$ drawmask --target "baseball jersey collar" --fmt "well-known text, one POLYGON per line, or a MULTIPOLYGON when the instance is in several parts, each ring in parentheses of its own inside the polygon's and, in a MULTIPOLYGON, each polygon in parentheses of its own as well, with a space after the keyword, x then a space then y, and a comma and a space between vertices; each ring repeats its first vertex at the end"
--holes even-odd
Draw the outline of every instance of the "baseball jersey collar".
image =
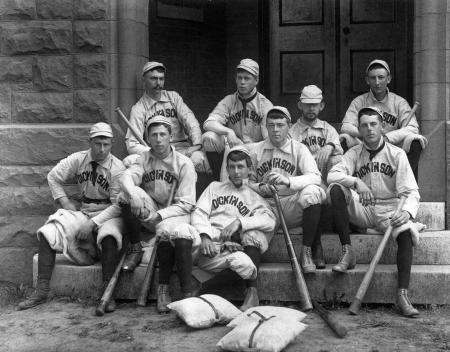
MULTIPOLYGON (((149 153, 151 156, 159 159, 153 152, 153 151, 150 147, 149 153)), ((173 155, 175 155, 175 150, 174 146, 171 145, 170 147, 173 155)), ((169 154, 166 158, 170 157, 171 154, 169 152, 169 154)))
POLYGON ((160 99, 157 101, 151 98, 145 91, 143 97, 147 105, 151 106, 157 103, 158 102, 169 102, 169 99, 166 90, 162 90, 160 99))
POLYGON ((326 128, 325 123, 325 122, 317 118, 313 123, 312 125, 309 125, 305 123, 299 118, 296 123, 298 126, 301 132, 302 132, 309 128, 313 128, 324 129, 326 128))
POLYGON ((291 152, 291 146, 292 140, 288 137, 286 142, 283 146, 279 147, 274 146, 268 137, 267 139, 266 139, 263 146, 263 149, 273 150, 278 149, 284 152, 285 153, 290 154, 291 152))
MULTIPOLYGON (((103 168, 108 169, 108 167, 112 157, 110 152, 107 157, 101 162, 100 162, 97 164, 103 167, 103 168)), ((89 163, 93 160, 91 152, 91 149, 89 149, 89 151, 87 154, 87 159, 86 157, 87 163, 89 163)))
POLYGON ((388 99, 390 91, 389 92, 389 88, 387 88, 387 92, 385 96, 381 101, 377 100, 373 93, 371 89, 369 89, 369 96, 373 102, 384 103, 386 103, 388 99))
MULTIPOLYGON (((252 91, 249 96, 254 96, 254 98, 252 100, 255 98, 256 98, 257 94, 256 95, 257 91, 257 88, 255 87, 252 91)), ((240 92, 236 91, 236 97, 240 97, 242 99, 244 98, 238 93, 240 92)))

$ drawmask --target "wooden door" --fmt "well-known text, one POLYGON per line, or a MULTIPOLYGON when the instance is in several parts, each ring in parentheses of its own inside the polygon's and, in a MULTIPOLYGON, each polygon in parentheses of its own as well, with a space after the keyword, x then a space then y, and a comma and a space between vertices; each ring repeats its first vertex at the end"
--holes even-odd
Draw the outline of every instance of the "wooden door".
POLYGON ((269 96, 274 104, 286 106, 294 117, 298 117, 297 102, 302 88, 306 85, 315 84, 323 90, 326 104, 325 110, 321 114, 321 118, 332 123, 340 123, 352 98, 368 90, 365 80, 365 69, 368 63, 375 58, 384 59, 389 63, 393 76, 390 89, 407 98, 412 95, 412 71, 410 27, 411 9, 412 1, 404 0, 270 0, 269 37, 270 46, 269 63, 269 96))

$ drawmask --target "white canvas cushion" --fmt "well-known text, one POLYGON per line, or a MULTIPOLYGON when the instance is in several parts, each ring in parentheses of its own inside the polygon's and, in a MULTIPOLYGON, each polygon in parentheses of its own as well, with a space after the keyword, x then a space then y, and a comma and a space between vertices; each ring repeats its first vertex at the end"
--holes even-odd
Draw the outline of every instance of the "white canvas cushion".
POLYGON ((233 328, 237 326, 250 320, 258 320, 261 318, 255 314, 250 314, 253 312, 258 312, 266 317, 271 316, 281 317, 285 320, 290 320, 300 322, 306 317, 306 314, 300 311, 293 309, 284 307, 270 306, 258 306, 247 309, 246 311, 235 318, 229 323, 226 327, 233 328))

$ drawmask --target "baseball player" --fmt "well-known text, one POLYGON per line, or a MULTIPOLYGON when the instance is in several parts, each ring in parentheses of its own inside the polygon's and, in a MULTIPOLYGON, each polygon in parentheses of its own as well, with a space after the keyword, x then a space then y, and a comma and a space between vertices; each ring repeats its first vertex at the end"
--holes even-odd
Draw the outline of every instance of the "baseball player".
MULTIPOLYGON (((125 168, 121 161, 110 153, 112 145, 113 132, 108 124, 102 122, 93 125, 90 130, 89 137, 90 149, 74 153, 63 159, 50 171, 47 177, 49 186, 54 199, 58 202, 60 207, 37 232, 39 243, 38 274, 37 287, 30 297, 19 303, 18 309, 27 309, 45 302, 50 289, 50 281, 55 262, 56 252, 63 252, 67 258, 78 264, 85 265, 92 264, 95 256, 95 241, 101 252, 102 274, 105 288, 114 272, 118 253, 122 246, 122 233, 124 229, 120 207, 117 203, 117 197, 120 189, 119 184, 119 179, 125 168), (76 206, 68 197, 64 190, 63 185, 70 182, 75 179, 82 197, 79 211, 76 206)), ((116 307, 115 299, 111 299, 104 310, 111 313, 116 307)))
MULTIPOLYGON (((312 155, 305 145, 288 137, 291 120, 291 116, 285 107, 275 106, 268 111, 266 124, 269 136, 267 140, 247 145, 251 156, 253 167, 249 178, 253 189, 263 196, 268 197, 272 195, 267 184, 276 186, 279 190, 280 199, 288 228, 303 226, 303 244, 301 254, 301 265, 305 273, 311 273, 315 271, 316 267, 313 260, 311 247, 316 236, 320 235, 319 228, 321 209, 321 204, 325 199, 325 192, 321 187, 321 174, 312 155)), ((271 197, 268 202, 276 209, 274 201, 271 197)))
MULTIPOLYGON (((145 64, 142 70, 142 78, 144 93, 137 103, 132 107, 130 117, 130 123, 141 136, 146 139, 145 132, 150 121, 157 116, 162 116, 172 123, 172 138, 171 142, 177 151, 190 158, 194 164, 196 170, 201 173, 210 172, 209 165, 205 155, 202 149, 202 138, 200 126, 192 111, 187 106, 181 97, 177 92, 164 90, 166 67, 161 63, 152 61, 145 64)), ((129 154, 139 154, 143 152, 148 151, 148 147, 141 145, 134 135, 128 130, 126 136, 126 145, 129 154)))
POLYGON ((211 273, 220 273, 217 277, 224 278, 225 271, 233 271, 235 275, 245 280, 247 288, 244 302, 241 307, 243 311, 259 304, 256 278, 261 256, 268 248, 276 223, 276 218, 267 202, 248 186, 248 176, 251 165, 249 152, 241 146, 232 147, 227 157, 227 169, 229 176, 229 180, 225 182, 212 182, 201 195, 191 216, 191 224, 195 227, 201 238, 200 255, 197 261, 197 266, 201 269, 211 273))
POLYGON ((353 147, 344 155, 341 162, 334 166, 328 175, 329 189, 329 196, 332 206, 335 224, 343 249, 343 254, 338 264, 331 269, 337 272, 345 272, 355 266, 355 258, 349 236, 349 221, 360 227, 375 228, 384 232, 390 224, 394 227, 392 234, 398 245, 397 259, 398 277, 398 284, 397 305, 401 313, 406 316, 415 316, 420 313, 411 305, 407 294, 410 278, 412 259, 412 246, 417 242, 418 233, 411 221, 416 215, 419 205, 419 197, 418 187, 404 151, 384 140, 382 124, 384 120, 383 113, 377 107, 365 107, 358 112, 359 133, 362 138, 363 143, 353 147), (398 215, 393 216, 401 195, 407 197, 403 207, 398 215))
POLYGON ((136 161, 128 167, 121 178, 120 183, 123 192, 119 197, 119 201, 123 208, 123 214, 130 241, 129 252, 126 256, 122 270, 131 271, 139 264, 143 254, 140 239, 140 230, 142 225, 154 232, 161 238, 157 250, 157 257, 159 264, 159 282, 157 298, 157 308, 159 312, 166 312, 170 310, 165 306, 172 301, 169 292, 169 280, 175 263, 184 298, 191 296, 192 286, 191 282, 192 260, 191 251, 200 244, 200 238, 184 230, 190 219, 190 214, 194 207, 196 198, 195 187, 197 176, 191 160, 177 151, 170 145, 172 123, 164 116, 156 116, 147 123, 146 139, 151 149, 140 154, 136 161), (172 187, 176 187, 171 205, 167 206, 171 192, 172 187))
POLYGON ((258 63, 251 59, 242 59, 236 68, 236 81, 237 91, 221 100, 209 115, 203 126, 206 132, 203 135, 203 144, 209 160, 215 179, 219 179, 220 170, 222 162, 226 139, 230 147, 238 145, 261 141, 267 137, 267 131, 265 127, 265 122, 267 111, 272 107, 272 103, 263 95, 257 91, 257 86, 259 79, 259 67, 258 63))
MULTIPOLYGON (((339 140, 339 136, 335 128, 325 121, 318 119, 320 113, 325 107, 322 91, 316 85, 308 85, 303 88, 297 105, 301 115, 297 121, 290 129, 290 134, 293 139, 306 145, 313 156, 322 175, 322 185, 326 190, 326 179, 328 171, 334 165, 339 162, 343 153, 339 140)), ((320 239, 320 235, 316 236, 312 248, 313 258, 317 268, 321 269, 325 268, 325 264, 322 247, 320 239)))
POLYGON ((358 112, 362 107, 375 106, 382 112, 383 120, 383 126, 382 133, 385 141, 400 147, 405 150, 416 180, 418 179, 418 166, 421 151, 425 148, 428 142, 426 138, 420 135, 417 121, 414 114, 408 124, 406 120, 411 110, 411 108, 406 100, 394 93, 390 92, 387 86, 391 81, 391 74, 390 69, 386 61, 377 59, 369 63, 366 70, 366 82, 370 88, 369 92, 359 96, 352 101, 348 109, 342 122, 341 133, 341 139, 345 151, 349 148, 360 143, 361 136, 358 129, 358 112))

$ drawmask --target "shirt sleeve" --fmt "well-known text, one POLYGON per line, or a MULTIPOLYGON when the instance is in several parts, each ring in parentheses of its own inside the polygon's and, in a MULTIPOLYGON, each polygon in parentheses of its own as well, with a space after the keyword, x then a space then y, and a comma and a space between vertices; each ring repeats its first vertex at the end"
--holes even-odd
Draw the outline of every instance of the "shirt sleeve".
POLYGON ((267 99, 264 99, 264 101, 262 109, 262 113, 261 132, 263 140, 267 139, 268 137, 268 133, 266 125, 267 114, 269 110, 273 107, 273 105, 271 101, 267 99))
POLYGON ((400 128, 389 132, 385 134, 388 139, 390 143, 397 145, 403 141, 405 137, 411 134, 418 134, 419 130, 417 120, 415 115, 413 115, 407 126, 404 126, 406 120, 412 109, 411 108, 406 100, 402 98, 398 104, 398 112, 397 110, 399 120, 399 124, 400 128))
POLYGON ((297 166, 298 170, 302 173, 302 175, 289 177, 290 185, 290 189, 296 191, 300 191, 304 188, 309 185, 321 185, 321 174, 313 157, 307 147, 302 144, 296 146, 297 149, 296 154, 299 155, 298 160, 297 166))
POLYGON ((191 224, 196 228, 199 233, 205 233, 212 238, 212 227, 209 219, 211 212, 211 200, 212 202, 211 190, 212 184, 210 184, 202 194, 199 199, 196 205, 195 209, 191 215, 191 224))
POLYGON ((359 132, 357 131, 358 125, 358 113, 362 106, 361 99, 357 96, 350 104, 342 121, 341 133, 346 133, 354 137, 359 137, 359 132))
POLYGON ((132 164, 122 172, 120 177, 127 176, 131 177, 133 181, 134 184, 139 186, 142 182, 142 178, 144 173, 144 169, 143 165, 144 159, 143 155, 140 155, 134 162, 133 164, 132 164))
POLYGON ((230 112, 230 103, 231 105, 230 98, 226 97, 220 101, 209 115, 207 119, 204 123, 204 127, 206 131, 208 122, 212 121, 216 121, 225 126, 227 124, 230 112))
POLYGON ((201 131, 200 126, 194 114, 190 108, 186 105, 181 97, 177 92, 173 92, 172 97, 173 95, 173 102, 175 106, 177 113, 178 119, 189 137, 193 145, 201 145, 202 143, 201 131))
MULTIPOLYGON (((144 136, 145 124, 145 110, 142 104, 136 104, 131 108, 130 119, 130 124, 138 134, 142 137, 144 136)), ((143 145, 139 142, 133 134, 128 128, 125 140, 128 153, 131 154, 140 154, 144 152, 149 150, 150 148, 143 145)))
POLYGON ((74 153, 63 159, 54 166, 47 176, 48 183, 54 200, 67 196, 65 191, 62 184, 66 183, 74 177, 77 173, 79 167, 80 161, 79 162, 80 156, 78 153, 74 153))
POLYGON ((406 155, 406 153, 401 149, 398 158, 396 181, 396 189, 399 196, 407 196, 403 209, 407 211, 411 214, 412 218, 415 218, 419 207, 420 195, 418 191, 418 186, 406 155))
POLYGON ((333 156, 337 155, 341 155, 343 154, 343 150, 340 143, 339 138, 339 136, 336 130, 332 125, 328 124, 326 126, 327 140, 327 144, 331 144, 335 147, 331 154, 333 156))
POLYGON ((158 211, 157 213, 161 216, 162 220, 172 217, 190 214, 195 205, 196 195, 196 186, 197 175, 194 167, 191 161, 188 159, 181 167, 177 188, 172 205, 158 211))
POLYGON ((352 188, 357 177, 352 176, 354 172, 355 166, 355 161, 357 157, 355 150, 351 149, 344 154, 340 162, 335 165, 331 169, 328 174, 327 181, 328 184, 337 183, 349 188, 352 188))

